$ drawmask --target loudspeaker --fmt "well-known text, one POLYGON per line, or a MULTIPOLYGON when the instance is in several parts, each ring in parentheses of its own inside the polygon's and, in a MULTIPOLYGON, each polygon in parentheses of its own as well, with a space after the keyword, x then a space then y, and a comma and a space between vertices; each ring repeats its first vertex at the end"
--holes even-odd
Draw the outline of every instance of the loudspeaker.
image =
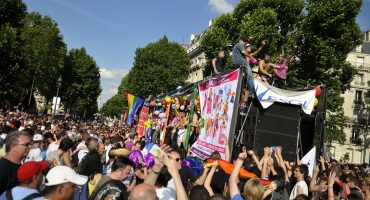
POLYGON ((263 148, 267 146, 279 146, 283 147, 283 158, 289 161, 296 161, 296 151, 297 147, 301 149, 300 155, 301 157, 310 151, 313 146, 316 146, 317 150, 317 156, 321 155, 324 139, 324 126, 326 110, 326 88, 321 86, 321 94, 318 98, 318 104, 310 115, 305 114, 302 110, 300 106, 284 104, 276 102, 266 109, 263 109, 258 100, 254 99, 248 112, 249 105, 239 113, 236 129, 237 130, 233 147, 233 159, 237 158, 238 154, 241 150, 242 146, 246 146, 248 149, 253 148, 259 156, 263 156, 263 148))
POLYGON ((241 134, 237 143, 242 143, 235 149, 239 150, 241 146, 245 146, 248 148, 253 148, 259 156, 263 156, 263 149, 267 146, 281 146, 283 149, 283 158, 290 161, 295 161, 295 155, 298 139, 298 133, 300 125, 300 118, 301 108, 300 106, 290 105, 279 103, 275 103, 266 109, 262 108, 257 100, 254 100, 247 116, 243 114, 239 115, 238 124, 239 126, 237 130, 242 130, 242 132, 236 132, 241 134), (245 122, 243 128, 242 127, 244 120, 245 122))

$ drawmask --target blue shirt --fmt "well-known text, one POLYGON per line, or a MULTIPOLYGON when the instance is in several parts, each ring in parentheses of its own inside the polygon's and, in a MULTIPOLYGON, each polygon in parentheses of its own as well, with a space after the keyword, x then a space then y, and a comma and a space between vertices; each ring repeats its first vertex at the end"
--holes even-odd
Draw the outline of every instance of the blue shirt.
POLYGON ((244 200, 242 196, 239 194, 237 194, 233 196, 232 199, 233 200, 244 200))
MULTIPOLYGON (((13 188, 12 189, 12 195, 14 200, 24 199, 27 196, 34 193, 39 193, 39 191, 35 189, 26 188, 26 187, 17 186, 13 188)), ((7 200, 6 197, 6 191, 0 196, 0 200, 7 200)), ((37 197, 39 198, 34 198, 34 200, 42 200, 45 198, 41 197, 37 197)))
POLYGON ((246 57, 242 52, 245 48, 243 44, 238 43, 233 47, 232 54, 232 62, 234 66, 249 66, 249 62, 248 64, 246 57))

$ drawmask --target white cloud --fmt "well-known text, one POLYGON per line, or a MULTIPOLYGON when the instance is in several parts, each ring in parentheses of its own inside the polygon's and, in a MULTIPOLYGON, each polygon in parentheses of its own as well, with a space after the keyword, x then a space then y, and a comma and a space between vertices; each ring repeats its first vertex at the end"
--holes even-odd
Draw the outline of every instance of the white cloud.
POLYGON ((115 79, 120 79, 129 71, 122 69, 112 69, 100 68, 100 74, 101 78, 106 79, 112 80, 115 79))
POLYGON ((209 0, 207 4, 211 6, 211 9, 218 13, 222 14, 223 13, 228 13, 232 11, 233 11, 234 7, 231 3, 228 2, 228 0, 209 0))

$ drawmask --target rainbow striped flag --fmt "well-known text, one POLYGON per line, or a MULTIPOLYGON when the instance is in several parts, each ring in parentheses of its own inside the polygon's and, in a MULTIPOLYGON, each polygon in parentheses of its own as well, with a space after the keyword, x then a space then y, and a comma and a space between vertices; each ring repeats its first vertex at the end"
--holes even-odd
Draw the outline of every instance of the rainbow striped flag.
POLYGON ((124 120, 126 123, 126 124, 131 126, 133 122, 135 116, 142 103, 144 102, 144 100, 127 92, 125 92, 125 94, 128 104, 128 106, 125 113, 124 120))

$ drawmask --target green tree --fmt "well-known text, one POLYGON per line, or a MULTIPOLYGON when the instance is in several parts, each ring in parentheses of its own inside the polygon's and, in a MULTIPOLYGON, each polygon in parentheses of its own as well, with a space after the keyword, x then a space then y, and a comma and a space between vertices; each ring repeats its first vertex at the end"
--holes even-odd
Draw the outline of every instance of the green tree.
POLYGON ((78 49, 73 49, 68 52, 66 59, 64 68, 62 73, 62 77, 63 81, 61 91, 61 101, 70 112, 77 114, 81 116, 91 116, 98 111, 97 99, 101 92, 100 81, 99 69, 96 63, 92 57, 86 53, 85 47, 78 49))
POLYGON ((150 94, 157 95, 176 89, 180 85, 184 85, 189 72, 190 61, 185 49, 177 43, 173 42, 169 42, 166 36, 165 36, 156 42, 148 44, 146 47, 137 49, 133 66, 127 75, 121 82, 119 94, 121 94, 125 91, 131 92, 133 94, 142 98, 147 98, 150 94))
POLYGON ((27 72, 24 70, 25 62, 23 48, 23 44, 19 36, 20 34, 20 29, 23 24, 24 18, 26 14, 26 5, 20 0, 2 0, 0 4, 0 107, 6 106, 9 107, 22 101, 22 99, 26 96, 27 90, 27 85, 29 85, 29 81, 27 76, 27 72))
POLYGON ((329 142, 334 140, 344 142, 345 136, 343 131, 346 119, 343 113, 343 98, 339 96, 348 88, 356 71, 350 64, 345 61, 347 54, 357 45, 361 43, 361 32, 355 20, 361 6, 362 0, 335 0, 331 1, 317 0, 310 0, 306 1, 300 0, 240 0, 233 13, 222 15, 217 18, 214 24, 205 34, 201 42, 201 47, 206 53, 207 57, 211 59, 219 48, 226 48, 224 44, 235 44, 240 36, 251 37, 253 46, 258 46, 262 40, 267 39, 268 43, 259 57, 261 58, 264 52, 268 52, 271 56, 282 52, 290 53, 295 43, 299 49, 296 55, 297 59, 289 66, 288 75, 288 87, 301 87, 307 85, 316 85, 321 83, 325 85, 328 91, 327 101, 329 117, 325 130, 326 138, 329 142))
POLYGON ((27 69, 29 70, 29 74, 31 81, 35 75, 35 87, 47 100, 51 100, 53 96, 55 96, 57 84, 56 83, 61 71, 67 50, 58 26, 57 23, 47 16, 43 16, 38 13, 33 12, 26 15, 24 25, 21 33, 21 37, 24 42, 25 55, 27 62, 27 69))
POLYGON ((293 72, 296 76, 291 79, 291 85, 296 80, 312 85, 320 83, 324 84, 328 90, 327 103, 328 107, 329 117, 325 131, 326 137, 340 142, 345 142, 345 135, 343 131, 344 125, 343 120, 345 120, 342 104, 343 106, 344 101, 340 94, 349 88, 356 71, 346 60, 347 54, 356 46, 362 43, 362 35, 359 27, 356 21, 356 17, 360 10, 362 2, 361 0, 335 0, 331 1, 317 0, 308 1, 307 8, 307 13, 303 19, 301 25, 301 31, 297 38, 297 42, 300 47, 300 51, 299 60, 289 70, 293 72), (337 130, 333 131, 333 125, 339 126, 337 130))
POLYGON ((101 111, 104 115, 105 116, 109 116, 111 117, 118 116, 125 113, 127 101, 124 95, 118 94, 109 99, 103 106, 101 110, 101 111))

